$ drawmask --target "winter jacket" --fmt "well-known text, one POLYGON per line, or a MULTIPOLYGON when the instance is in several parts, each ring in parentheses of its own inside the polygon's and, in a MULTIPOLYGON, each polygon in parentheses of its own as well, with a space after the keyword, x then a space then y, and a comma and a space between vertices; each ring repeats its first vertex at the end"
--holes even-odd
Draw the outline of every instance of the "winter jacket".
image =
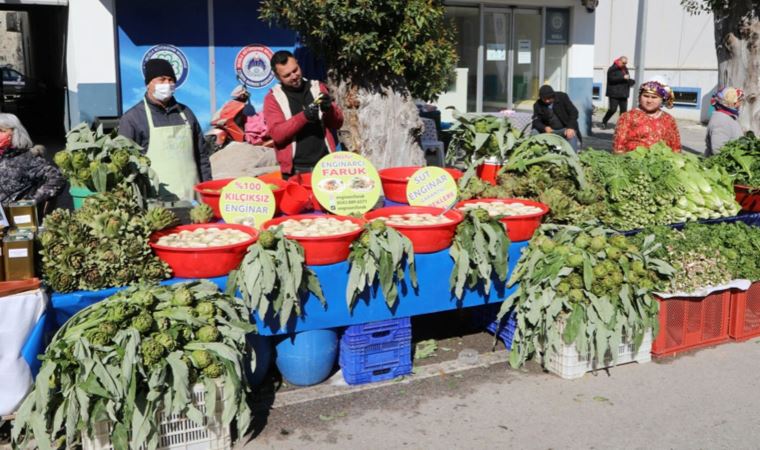
POLYGON ((5 205, 9 203, 23 199, 32 199, 41 204, 57 196, 65 186, 66 182, 60 171, 43 157, 34 154, 27 149, 7 149, 0 157, 0 204, 5 205))
POLYGON ((636 83, 633 79, 626 79, 623 77, 629 73, 625 66, 619 66, 613 63, 608 69, 607 74, 607 79, 606 96, 612 98, 629 98, 631 86, 632 86, 636 83))
MULTIPOLYGON (((158 127, 182 125, 184 121, 180 112, 184 112, 193 134, 193 148, 199 179, 203 181, 211 180, 212 176, 208 150, 199 122, 189 107, 176 101, 173 97, 165 108, 146 99, 151 111, 154 126, 158 127)), ((144 154, 147 150, 150 138, 147 117, 145 110, 145 102, 141 101, 124 113, 119 122, 118 133, 134 141, 142 147, 144 154)))
POLYGON ((551 115, 555 114, 565 128, 569 128, 575 130, 579 140, 581 135, 579 130, 578 119, 579 113, 567 94, 559 91, 554 91, 554 103, 551 108, 540 99, 534 103, 533 112, 533 128, 540 133, 544 133, 546 128, 551 122, 551 115))
MULTIPOLYGON (((291 114, 288 100, 282 90, 281 85, 277 85, 265 96, 263 113, 267 124, 270 136, 273 140, 277 157, 282 173, 289 174, 293 171, 293 160, 296 150, 296 137, 301 129, 309 122, 303 111, 293 115, 291 114)), ((333 152, 336 148, 336 143, 332 132, 327 130, 338 130, 343 125, 343 113, 334 102, 333 107, 321 116, 325 131, 324 136, 329 152, 333 152)), ((303 81, 311 84, 312 91, 329 94, 326 85, 317 81, 303 81)))
POLYGON ((707 125, 706 142, 706 151, 705 156, 710 156, 719 153, 720 149, 728 142, 739 138, 743 136, 743 131, 737 120, 727 114, 720 111, 714 111, 707 125))

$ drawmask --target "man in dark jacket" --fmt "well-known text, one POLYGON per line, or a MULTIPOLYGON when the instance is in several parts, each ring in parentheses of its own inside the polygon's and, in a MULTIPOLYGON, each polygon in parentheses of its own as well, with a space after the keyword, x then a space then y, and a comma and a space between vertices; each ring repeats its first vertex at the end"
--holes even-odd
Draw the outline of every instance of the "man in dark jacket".
POLYGON ((544 85, 539 90, 539 99, 534 103, 533 112, 533 120, 532 124, 533 128, 536 133, 552 133, 562 136, 567 139, 576 152, 579 148, 580 135, 578 121, 579 113, 567 94, 559 91, 554 91, 552 87, 548 85, 544 85))
POLYGON ((627 66, 628 60, 626 56, 622 56, 616 59, 608 69, 607 74, 607 80, 606 95, 609 99, 608 104, 608 110, 602 120, 601 128, 606 130, 609 119, 615 114, 618 107, 621 115, 627 111, 627 104, 630 93, 630 88, 635 84, 634 80, 630 78, 627 66))
POLYGON ((187 106, 176 101, 174 95, 176 76, 170 63, 162 59, 152 59, 147 61, 143 69, 146 87, 145 97, 122 116, 119 123, 119 134, 127 137, 142 146, 146 155, 151 161, 151 167, 156 173, 160 182, 159 195, 163 200, 193 200, 193 186, 200 181, 211 180, 211 169, 208 152, 198 120, 187 106))

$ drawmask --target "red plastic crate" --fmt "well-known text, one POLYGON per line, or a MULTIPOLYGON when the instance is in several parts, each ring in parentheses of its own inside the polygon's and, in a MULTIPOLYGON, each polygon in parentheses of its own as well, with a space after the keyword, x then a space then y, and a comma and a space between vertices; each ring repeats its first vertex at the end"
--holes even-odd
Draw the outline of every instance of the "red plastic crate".
POLYGON ((706 297, 657 299, 660 305, 659 318, 660 327, 658 336, 653 344, 652 353, 655 357, 671 356, 681 352, 712 345, 729 340, 729 332, 731 293, 728 289, 707 295, 706 297))
POLYGON ((735 290, 732 292, 731 313, 729 332, 730 337, 736 340, 741 341, 749 339, 753 337, 760 336, 760 282, 754 282, 747 291, 741 291, 735 290))

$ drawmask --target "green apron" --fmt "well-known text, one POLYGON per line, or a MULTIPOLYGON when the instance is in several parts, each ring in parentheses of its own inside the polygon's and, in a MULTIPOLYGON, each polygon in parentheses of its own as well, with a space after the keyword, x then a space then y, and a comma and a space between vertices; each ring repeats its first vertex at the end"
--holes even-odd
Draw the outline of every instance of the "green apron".
POLYGON ((194 196, 193 187, 199 182, 197 165, 195 161, 192 129, 183 111, 180 114, 185 123, 183 125, 156 127, 153 124, 151 109, 144 98, 145 107, 149 129, 149 143, 146 156, 151 160, 151 167, 156 173, 160 182, 159 197, 164 201, 187 200, 193 200, 194 196))

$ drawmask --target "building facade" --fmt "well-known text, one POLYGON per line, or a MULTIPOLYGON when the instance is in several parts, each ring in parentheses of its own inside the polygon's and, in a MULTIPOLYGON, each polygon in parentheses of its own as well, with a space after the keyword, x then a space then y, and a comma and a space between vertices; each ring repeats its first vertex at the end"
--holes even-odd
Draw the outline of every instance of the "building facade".
MULTIPOLYGON (((674 90, 676 99, 675 106, 670 112, 676 117, 699 121, 706 121, 710 112, 710 98, 715 90, 718 80, 717 61, 714 36, 714 19, 712 14, 691 15, 685 11, 678 0, 649 0, 646 17, 645 61, 643 81, 656 76, 665 78, 674 90)), ((602 0, 596 10, 594 70, 594 105, 607 108, 607 99, 604 95, 606 86, 606 71, 615 59, 623 55, 628 56, 631 75, 639 63, 635 60, 636 46, 636 36, 639 0, 602 0)))

